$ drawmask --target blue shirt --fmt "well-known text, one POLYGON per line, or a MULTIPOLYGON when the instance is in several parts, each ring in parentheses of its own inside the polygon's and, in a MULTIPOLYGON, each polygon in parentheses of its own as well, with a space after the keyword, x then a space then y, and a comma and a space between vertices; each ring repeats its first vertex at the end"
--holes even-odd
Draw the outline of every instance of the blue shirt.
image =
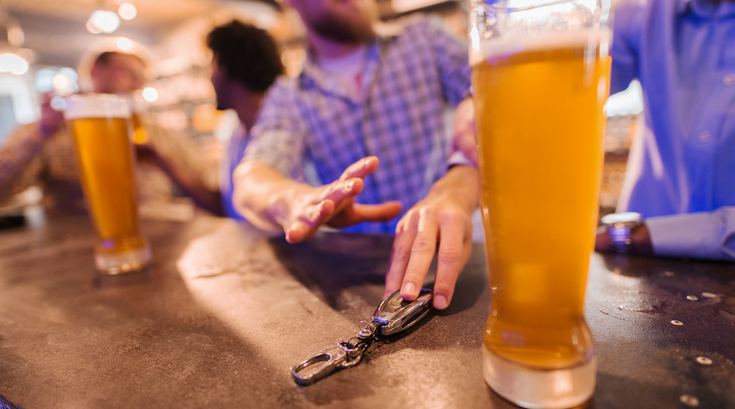
POLYGON ((706 0, 650 0, 646 2, 634 1, 618 5, 614 17, 613 58, 611 92, 621 91, 635 78, 639 79, 643 90, 646 109, 646 129, 631 151, 624 190, 618 210, 639 212, 646 218, 656 255, 735 259, 735 206, 735 173, 735 3, 724 2, 718 6, 706 0))
POLYGON ((236 210, 233 203, 233 194, 234 186, 232 178, 235 169, 242 159, 246 147, 249 140, 245 126, 241 124, 234 132, 229 142, 228 147, 220 163, 220 188, 222 199, 222 204, 225 216, 238 220, 245 220, 236 210))
MULTIPOLYGON (((281 78, 268 92, 257 122, 251 132, 252 140, 247 147, 244 160, 253 160, 268 164, 287 176, 293 177, 304 168, 304 161, 313 161, 321 183, 330 183, 338 179, 347 167, 366 156, 379 156, 380 167, 365 179, 365 187, 355 202, 366 204, 375 204, 395 200, 402 201, 404 213, 425 196, 434 182, 445 174, 448 162, 448 140, 444 124, 444 114, 447 104, 456 105, 463 99, 471 81, 467 47, 445 30, 440 20, 423 19, 407 26, 399 35, 379 37, 368 49, 362 75, 361 95, 352 94, 337 78, 320 68, 313 56, 308 59, 302 72, 297 78, 281 78)), ((399 217, 387 223, 367 222, 343 230, 352 232, 394 233, 399 217)))

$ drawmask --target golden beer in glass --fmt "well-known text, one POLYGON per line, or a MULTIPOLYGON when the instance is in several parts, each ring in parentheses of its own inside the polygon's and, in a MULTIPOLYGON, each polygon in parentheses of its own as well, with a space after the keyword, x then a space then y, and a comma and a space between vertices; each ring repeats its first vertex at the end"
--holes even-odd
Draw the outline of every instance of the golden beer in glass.
POLYGON ((498 394, 518 405, 531 408, 561 408, 575 406, 588 400, 594 391, 596 364, 592 337, 582 315, 589 260, 594 245, 603 154, 603 137, 606 120, 603 110, 609 91, 610 58, 608 52, 611 34, 606 24, 610 6, 596 1, 548 1, 505 1, 489 4, 475 1, 472 12, 471 57, 482 190, 481 202, 486 238, 492 308, 485 329, 483 347, 483 370, 486 381, 498 394))
POLYGON ((117 95, 97 94, 69 96, 65 112, 68 128, 74 141, 77 166, 88 206, 96 229, 98 238, 95 248, 95 260, 97 269, 104 273, 115 274, 139 270, 146 266, 151 260, 150 246, 140 232, 137 208, 137 193, 135 179, 135 163, 131 140, 130 113, 128 100, 117 95))

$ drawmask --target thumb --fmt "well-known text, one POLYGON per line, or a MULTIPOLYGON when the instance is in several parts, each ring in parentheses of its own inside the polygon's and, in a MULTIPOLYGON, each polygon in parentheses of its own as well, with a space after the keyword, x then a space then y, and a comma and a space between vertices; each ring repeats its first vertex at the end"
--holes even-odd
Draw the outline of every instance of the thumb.
POLYGON ((354 204, 343 211, 330 220, 329 225, 335 227, 345 227, 368 221, 375 222, 385 222, 394 218, 400 214, 402 209, 401 203, 396 201, 374 205, 354 204))

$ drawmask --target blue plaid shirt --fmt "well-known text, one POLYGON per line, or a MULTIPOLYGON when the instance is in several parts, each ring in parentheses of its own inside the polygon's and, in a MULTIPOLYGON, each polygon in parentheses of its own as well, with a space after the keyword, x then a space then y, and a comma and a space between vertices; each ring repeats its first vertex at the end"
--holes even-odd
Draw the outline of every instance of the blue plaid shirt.
MULTIPOLYGON (((364 157, 374 155, 380 159, 379 170, 366 178, 364 190, 356 199, 357 203, 374 204, 395 200, 402 202, 404 213, 425 196, 434 182, 443 176, 447 168, 448 141, 444 120, 447 103, 456 106, 463 98, 472 81, 466 46, 444 29, 440 19, 424 19, 407 26, 398 36, 378 38, 369 48, 363 72, 363 95, 358 97, 349 92, 338 80, 324 73, 310 55, 301 74, 295 78, 281 78, 268 92, 258 120, 252 131, 252 140, 246 149, 244 159, 267 163, 289 177, 298 179, 307 160, 313 163, 321 183, 329 183, 338 179, 348 166, 364 157)), ((348 228, 344 231, 394 234, 399 217, 387 223, 366 223, 348 228)))

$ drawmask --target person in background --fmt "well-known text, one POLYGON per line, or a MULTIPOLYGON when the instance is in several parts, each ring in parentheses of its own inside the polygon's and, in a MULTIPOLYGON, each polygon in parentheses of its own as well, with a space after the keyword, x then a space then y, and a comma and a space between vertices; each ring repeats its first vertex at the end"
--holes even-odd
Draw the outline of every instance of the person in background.
MULTIPOLYGON (((41 108, 41 117, 39 121, 19 127, 10 137, 6 144, 0 148, 0 202, 5 200, 33 185, 40 185, 44 192, 44 205, 48 208, 71 211, 86 209, 73 152, 73 142, 66 128, 62 112, 53 109, 50 105, 50 95, 44 95, 41 108)), ((167 173, 181 189, 192 197, 199 206, 215 211, 219 198, 209 193, 216 190, 217 178, 216 168, 197 158, 196 146, 185 142, 182 137, 170 134, 161 128, 145 122, 142 126, 149 140, 147 145, 137 146, 140 156, 147 157, 167 173), (201 185, 206 188, 197 190, 201 185)), ((145 62, 136 55, 117 52, 104 52, 97 57, 90 72, 94 93, 129 94, 142 88, 145 82, 145 62)), ((149 179, 144 176, 139 182, 144 185, 149 179)))
POLYGON ((249 140, 248 133, 254 124, 266 91, 284 71, 278 49, 272 37, 265 31, 237 21, 233 21, 227 24, 217 27, 210 32, 207 38, 207 45, 213 52, 211 81, 216 94, 218 110, 233 109, 237 114, 240 124, 230 140, 229 145, 220 164, 220 177, 221 205, 225 216, 242 220, 242 216, 235 210, 232 202, 233 188, 232 175, 235 168, 242 159, 246 145, 249 140))
POLYGON ((296 78, 280 78, 268 92, 243 160, 233 173, 235 209, 260 229, 285 232, 287 241, 295 243, 309 239, 321 225, 343 228, 347 231, 396 234, 389 270, 386 277, 386 295, 400 288, 404 299, 414 299, 418 294, 438 246, 438 267, 434 290, 434 306, 442 310, 450 304, 457 278, 471 251, 471 215, 478 204, 478 171, 461 161, 449 162, 443 115, 447 103, 458 106, 470 88, 470 71, 466 46, 453 37, 435 20, 423 19, 408 25, 397 35, 378 36, 372 27, 377 18, 377 7, 373 0, 342 1, 336 0, 290 0, 290 4, 300 15, 306 26, 309 49, 303 72, 296 78), (324 185, 314 187, 301 182, 303 163, 312 161, 324 185))
MULTIPOLYGON (((616 7, 613 32, 611 92, 618 92, 626 88, 633 79, 638 79, 642 86, 646 108, 645 121, 646 129, 631 150, 623 193, 617 210, 640 213, 644 221, 630 227, 630 252, 664 256, 735 260, 735 2, 723 0, 649 0, 624 2, 616 7)), ((606 231, 597 236, 596 250, 609 251, 612 243, 606 231)))
MULTIPOLYGON (((610 227, 597 234, 595 249, 602 252, 615 251, 664 256, 728 260, 735 261, 735 118, 735 3, 731 0, 627 0, 616 5, 611 53, 612 61, 611 93, 623 91, 634 78, 640 80, 646 106, 646 130, 631 149, 622 196, 617 209, 623 213, 611 219, 610 227)), ((469 125, 475 114, 470 109, 463 127, 454 132, 453 147, 477 164, 476 138, 469 125)))

